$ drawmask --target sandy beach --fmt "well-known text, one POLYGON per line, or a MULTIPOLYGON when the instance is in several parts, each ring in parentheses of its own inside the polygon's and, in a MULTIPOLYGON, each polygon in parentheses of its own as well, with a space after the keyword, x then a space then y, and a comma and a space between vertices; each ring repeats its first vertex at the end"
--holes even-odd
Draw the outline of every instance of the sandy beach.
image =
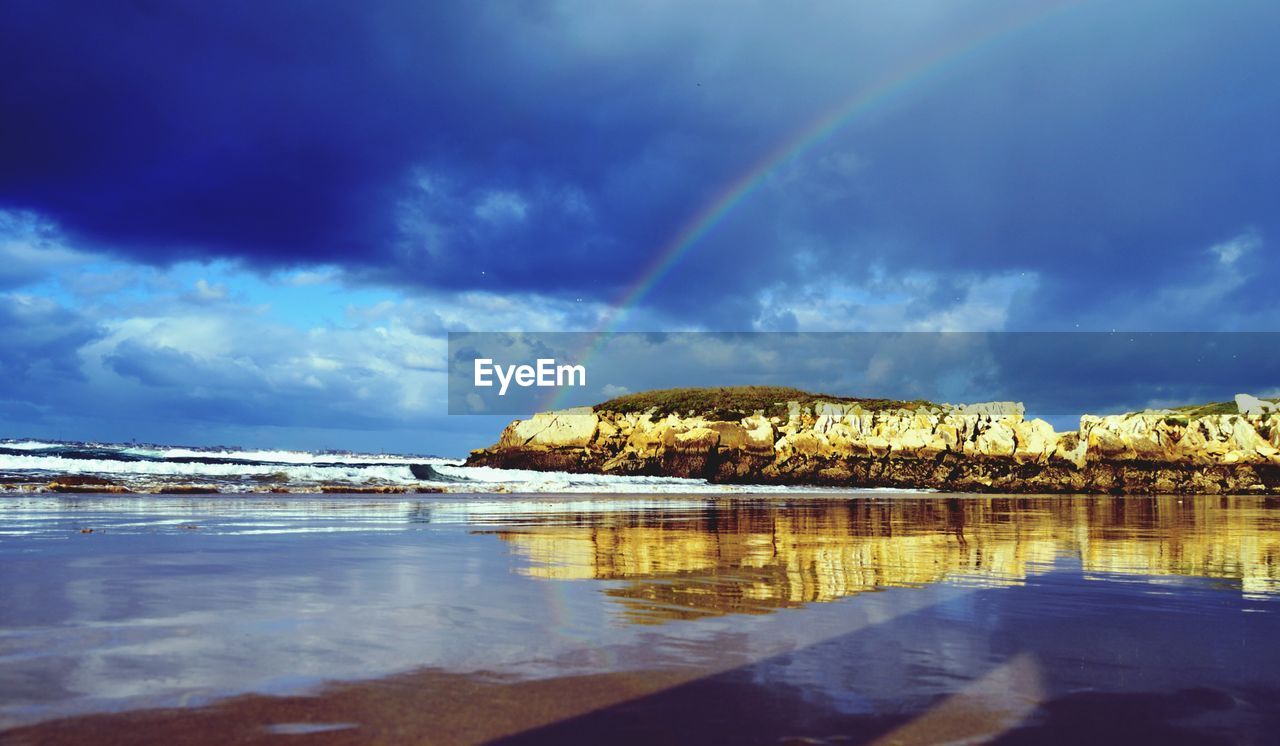
POLYGON ((11 496, 1 503, 0 582, 8 591, 0 618, 0 743, 253 743, 307 735, 309 742, 929 743, 939 741, 1265 743, 1277 720, 1277 648, 1269 643, 1280 629, 1277 506, 1265 498, 972 497, 912 494, 839 496, 588 496, 11 496))

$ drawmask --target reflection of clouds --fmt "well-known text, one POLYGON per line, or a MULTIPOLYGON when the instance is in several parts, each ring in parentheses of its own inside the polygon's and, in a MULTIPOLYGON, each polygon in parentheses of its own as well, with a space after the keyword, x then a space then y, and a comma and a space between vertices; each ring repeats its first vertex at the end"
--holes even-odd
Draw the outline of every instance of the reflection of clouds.
POLYGON ((8 554, 0 565, 0 586, 13 589, 13 577, 40 578, 42 582, 23 586, 21 600, 0 613, 0 680, 6 681, 0 717, 38 716, 42 692, 64 688, 77 704, 59 703, 60 712, 142 704, 177 704, 186 696, 200 700, 231 692, 292 690, 323 680, 377 676, 427 664, 463 671, 491 668, 514 670, 534 657, 530 650, 551 654, 570 647, 551 626, 505 608, 536 614, 543 604, 541 589, 510 573, 508 555, 459 531, 426 537, 421 524, 405 523, 405 505, 392 502, 355 509, 313 500, 291 513, 288 507, 246 508, 256 518, 231 517, 221 526, 214 510, 191 502, 178 510, 202 525, 198 531, 181 533, 143 524, 127 515, 114 515, 103 505, 68 518, 101 527, 93 536, 65 538, 72 530, 64 525, 56 547, 51 527, 41 536, 43 555, 8 554), (5 674, 38 669, 58 680, 24 687, 5 674), (244 535, 241 525, 262 522, 264 515, 288 526, 264 535, 244 535), (386 521, 415 528, 388 535, 386 521), (309 537, 310 529, 341 532, 309 537), (459 598, 460 582, 466 582, 466 598, 459 598))

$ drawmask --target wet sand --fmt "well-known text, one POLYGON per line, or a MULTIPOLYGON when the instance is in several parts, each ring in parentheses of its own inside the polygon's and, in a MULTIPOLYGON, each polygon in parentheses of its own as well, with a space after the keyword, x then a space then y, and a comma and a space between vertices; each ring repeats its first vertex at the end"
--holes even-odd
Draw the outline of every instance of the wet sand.
POLYGON ((693 678, 670 671, 657 670, 518 681, 426 671, 366 682, 332 685, 311 696, 279 697, 241 696, 203 708, 153 710, 62 719, 0 733, 3 743, 202 744, 279 742, 284 737, 305 736, 308 743, 335 744, 454 743, 464 744, 651 743, 858 743, 913 744, 970 742, 1075 744, 1084 743, 1270 743, 1280 720, 1280 689, 1256 688, 1244 700, 1210 686, 1167 692, 1079 692, 1051 699, 1042 698, 1033 666, 1025 659, 1016 659, 1010 667, 997 669, 976 689, 941 698, 922 709, 854 714, 814 701, 793 688, 760 686, 749 669, 693 678))
POLYGON ((1025 498, 875 495, 852 498, 631 497, 217 498, 28 497, 0 502, 0 743, 213 743, 297 740, 318 743, 817 743, 1052 742, 1270 743, 1280 728, 1280 594, 1280 503, 1262 498, 1025 498))

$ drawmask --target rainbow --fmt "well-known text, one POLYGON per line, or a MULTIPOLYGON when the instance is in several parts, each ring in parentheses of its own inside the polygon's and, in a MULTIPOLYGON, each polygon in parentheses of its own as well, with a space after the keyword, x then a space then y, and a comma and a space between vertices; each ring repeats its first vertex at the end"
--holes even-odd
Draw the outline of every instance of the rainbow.
MULTIPOLYGON (((591 334, 591 342, 570 359, 585 365, 602 346, 624 316, 689 252, 739 206, 762 187, 773 172, 803 155, 857 118, 930 81, 955 65, 1082 2, 1086 0, 1050 0, 1013 13, 981 32, 945 46, 900 67, 857 91, 787 138, 721 189, 662 246, 646 269, 619 296, 591 334)), ((558 409, 564 390, 557 390, 546 409, 558 409)))

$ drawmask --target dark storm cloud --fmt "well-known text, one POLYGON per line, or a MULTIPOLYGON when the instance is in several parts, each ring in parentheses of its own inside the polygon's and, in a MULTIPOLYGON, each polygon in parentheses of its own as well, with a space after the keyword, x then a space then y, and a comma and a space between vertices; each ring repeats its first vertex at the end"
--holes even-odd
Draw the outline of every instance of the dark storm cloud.
MULTIPOLYGON (((19 2, 7 4, 1 50, 8 74, 0 90, 5 111, 2 189, 5 198, 43 212, 76 234, 149 258, 191 255, 246 255, 266 262, 339 257, 355 259, 390 235, 375 200, 415 145, 401 120, 421 122, 435 111, 452 109, 449 91, 433 88, 423 96, 424 75, 410 66, 405 50, 383 49, 378 27, 399 22, 386 14, 354 12, 354 6, 301 4, 99 3, 75 7, 19 2)), ((422 65, 447 76, 447 66, 431 65, 457 43, 443 24, 414 23, 422 65)))
MULTIPOLYGON (((654 213, 670 215, 684 208, 685 182, 715 176, 716 147, 709 147, 695 112, 682 112, 681 94, 668 89, 688 46, 663 49, 664 66, 647 72, 647 59, 559 60, 556 13, 445 3, 107 3, 68 7, 20 2, 7 4, 0 34, 0 62, 8 72, 0 86, 0 106, 6 113, 0 147, 0 201, 39 212, 80 240, 148 261, 232 256, 262 265, 326 262, 342 264, 385 278, 404 279, 395 262, 411 264, 423 284, 480 283, 477 267, 488 267, 485 282, 546 288, 570 282, 583 286, 620 270, 619 262, 659 240, 664 220, 647 228, 654 213), (488 194, 505 190, 520 195, 530 214, 506 227, 482 208, 488 194), (438 187, 428 194, 417 187, 424 168, 438 187), (418 233, 419 219, 432 221, 432 231, 418 233)), ((697 88, 684 79, 685 98, 697 88)))
MULTIPOLYGON (((970 270, 1023 269, 1041 274, 1043 295, 1022 324, 1030 327, 1086 316, 1099 306, 1105 313, 1125 315, 1126 307, 1161 285, 1194 282, 1219 261, 1209 248, 1243 233, 1262 239, 1238 270, 1252 276, 1273 276, 1280 268, 1274 243, 1280 239, 1280 222, 1273 207, 1280 192, 1280 146, 1270 133, 1280 127, 1280 90, 1263 81, 1280 71, 1280 58, 1269 41, 1280 27, 1280 8, 1270 3, 1233 3, 1203 14, 1201 6, 1172 3, 1156 7, 1138 3, 1115 6, 1103 16, 1086 6, 955 71, 925 100, 904 103, 892 129, 867 127, 859 135, 873 155, 862 174, 878 188, 862 218, 876 225, 898 224, 900 235, 913 237, 882 259, 891 265, 970 270), (945 128, 931 121, 930 112, 947 112, 945 128)), ((1160 325, 1160 314, 1152 312, 1148 323, 1160 325)), ((1230 304, 1250 302, 1244 294, 1230 304)))
MULTIPOLYGON (((416 287, 528 291, 610 300, 639 277, 661 246, 776 145, 871 82, 982 33, 1026 3, 818 4, 801 14, 774 4, 609 6, 556 2, 502 6, 465 3, 88 3, 75 6, 14 0, 0 18, 0 207, 29 209, 59 224, 77 243, 148 262, 231 257, 259 267, 335 264, 360 281, 416 287)), ((933 273, 938 279, 909 309, 920 316, 955 303, 972 277, 1025 269, 1040 283, 1034 305, 1016 310, 1011 326, 1058 326, 1081 316, 1082 297, 1094 315, 1125 313, 1129 289, 1196 280, 1209 247, 1251 229, 1264 243, 1238 270, 1250 276, 1275 272, 1280 114, 1280 55, 1273 50, 1280 5, 1244 1, 1223 6, 1150 0, 1120 5, 1084 2, 1046 21, 956 58, 786 165, 683 258, 645 300, 674 318, 724 327, 794 323, 791 310, 759 308, 758 295, 768 287, 872 282, 872 271, 933 273)), ((1275 303, 1252 293, 1226 302, 1252 304, 1252 319, 1275 315, 1275 303)))

